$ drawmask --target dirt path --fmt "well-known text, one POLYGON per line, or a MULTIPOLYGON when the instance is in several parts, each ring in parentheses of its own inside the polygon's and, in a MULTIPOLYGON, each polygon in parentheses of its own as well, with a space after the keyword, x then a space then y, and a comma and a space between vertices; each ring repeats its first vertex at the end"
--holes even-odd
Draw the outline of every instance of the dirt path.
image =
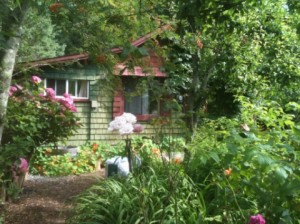
POLYGON ((103 172, 95 172, 95 173, 72 176, 51 178, 47 177, 28 177, 30 178, 24 182, 24 189, 20 199, 13 203, 9 203, 6 210, 5 224, 37 224, 41 223, 46 224, 63 224, 70 213, 71 207, 70 203, 74 196, 75 196, 90 186, 103 178, 104 174, 103 172))

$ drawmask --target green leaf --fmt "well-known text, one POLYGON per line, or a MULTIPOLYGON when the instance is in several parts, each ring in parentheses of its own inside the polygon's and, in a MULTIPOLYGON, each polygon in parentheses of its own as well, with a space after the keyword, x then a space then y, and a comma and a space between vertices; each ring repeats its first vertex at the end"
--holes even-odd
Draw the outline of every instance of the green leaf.
POLYGON ((149 56, 149 54, 147 50, 145 48, 141 47, 139 48, 138 49, 138 50, 142 56, 149 56))
POLYGON ((215 162, 219 163, 220 161, 220 159, 217 153, 213 152, 212 151, 209 155, 215 162))
POLYGON ((285 169, 281 167, 277 167, 274 172, 275 175, 280 182, 281 182, 285 181, 288 177, 288 174, 285 169))
POLYGON ((273 163, 274 161, 273 159, 265 154, 261 153, 260 153, 256 155, 256 161, 257 161, 259 165, 263 166, 267 166, 273 163))

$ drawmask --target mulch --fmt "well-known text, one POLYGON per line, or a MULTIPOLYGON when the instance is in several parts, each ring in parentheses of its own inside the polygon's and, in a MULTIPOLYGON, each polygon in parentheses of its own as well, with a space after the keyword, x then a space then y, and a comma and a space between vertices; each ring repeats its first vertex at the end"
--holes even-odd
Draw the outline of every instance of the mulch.
POLYGON ((37 224, 41 223, 46 224, 63 224, 70 215, 72 208, 72 200, 83 191, 104 178, 104 170, 93 173, 62 177, 51 177, 31 176, 24 182, 24 186, 21 196, 14 202, 8 203, 5 208, 5 220, 4 224, 37 224))

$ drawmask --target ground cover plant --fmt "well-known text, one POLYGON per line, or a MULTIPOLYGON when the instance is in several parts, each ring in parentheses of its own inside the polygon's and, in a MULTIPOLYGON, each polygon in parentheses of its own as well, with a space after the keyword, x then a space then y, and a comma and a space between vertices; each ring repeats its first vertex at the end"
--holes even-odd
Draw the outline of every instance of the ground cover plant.
POLYGON ((113 146, 106 143, 100 142, 87 142, 86 144, 79 146, 76 155, 69 153, 63 152, 63 150, 59 150, 54 146, 42 147, 38 148, 35 154, 30 167, 30 173, 35 174, 49 176, 64 176, 85 173, 93 172, 100 168, 104 168, 104 162, 109 158, 113 157, 117 155, 122 156, 124 153, 124 144, 120 144, 113 146))

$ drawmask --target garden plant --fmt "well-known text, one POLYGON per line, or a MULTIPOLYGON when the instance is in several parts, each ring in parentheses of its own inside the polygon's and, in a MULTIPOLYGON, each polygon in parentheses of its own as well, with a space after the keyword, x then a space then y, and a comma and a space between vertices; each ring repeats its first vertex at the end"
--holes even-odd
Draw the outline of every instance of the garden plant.
POLYGON ((5 127, 5 132, 2 136, 0 162, 0 185, 2 190, 1 199, 4 201, 9 198, 17 197, 23 182, 18 180, 28 171, 28 165, 31 159, 37 151, 38 147, 64 140, 75 132, 76 128, 80 125, 79 120, 74 113, 76 108, 70 95, 65 94, 64 98, 55 98, 55 93, 53 89, 49 88, 44 89, 42 81, 38 76, 34 75, 30 79, 18 80, 23 85, 15 83, 9 88, 9 99, 5 127))
POLYGON ((203 119, 201 126, 194 134, 190 143, 185 143, 183 139, 165 136, 165 140, 158 144, 147 138, 140 137, 132 139, 132 150, 142 158, 142 165, 136 169, 134 173, 127 178, 111 177, 97 184, 76 199, 74 213, 69 223, 87 222, 92 223, 225 223, 296 223, 300 222, 299 211, 299 203, 300 183, 298 167, 299 127, 294 119, 294 114, 298 113, 300 106, 296 103, 288 103, 284 109, 277 102, 267 101, 251 102, 248 98, 240 97, 241 114, 231 118, 203 119), (181 163, 163 156, 165 152, 184 151, 187 156, 181 163))

